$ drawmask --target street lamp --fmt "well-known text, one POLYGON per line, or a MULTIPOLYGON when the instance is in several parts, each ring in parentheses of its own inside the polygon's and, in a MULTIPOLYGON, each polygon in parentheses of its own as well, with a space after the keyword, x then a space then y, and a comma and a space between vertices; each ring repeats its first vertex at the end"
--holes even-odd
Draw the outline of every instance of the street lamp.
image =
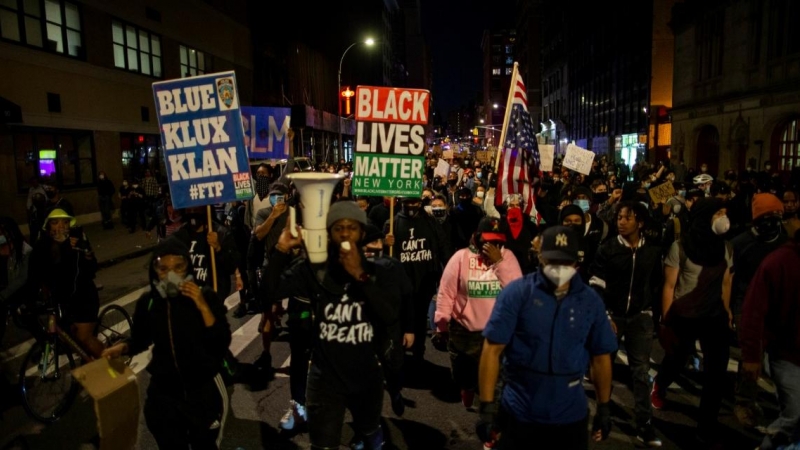
POLYGON ((362 42, 357 41, 348 46, 341 56, 338 71, 338 84, 337 93, 338 115, 338 146, 340 154, 340 158, 345 154, 342 146, 341 114, 342 116, 341 87, 341 82, 342 64, 345 56, 350 49, 355 46, 362 43, 368 46, 372 46, 375 42, 372 38, 368 38, 362 42))

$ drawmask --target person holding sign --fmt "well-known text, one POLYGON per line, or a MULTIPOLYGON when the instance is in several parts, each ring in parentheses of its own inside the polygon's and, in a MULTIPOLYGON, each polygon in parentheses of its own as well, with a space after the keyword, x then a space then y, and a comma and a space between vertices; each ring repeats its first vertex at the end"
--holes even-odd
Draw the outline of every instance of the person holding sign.
POLYGON ((412 351, 414 363, 421 363, 424 356, 428 328, 427 311, 431 299, 436 293, 436 287, 439 281, 445 261, 449 260, 451 253, 447 236, 439 223, 422 211, 422 204, 420 198, 402 198, 402 211, 394 219, 393 233, 386 235, 385 244, 392 248, 394 257, 400 260, 413 285, 414 332, 415 336, 412 351))
POLYGON ((292 264, 292 250, 303 245, 301 227, 291 230, 288 222, 271 252, 265 273, 266 285, 273 287, 267 296, 273 303, 292 296, 311 299, 317 335, 313 346, 306 391, 308 426, 312 449, 339 449, 342 430, 346 408, 352 413, 354 430, 363 440, 366 449, 382 449, 383 435, 380 425, 383 397, 383 375, 377 354, 383 346, 378 337, 378 329, 383 330, 398 320, 401 303, 401 288, 393 270, 378 259, 368 261, 358 243, 364 240, 367 216, 353 201, 339 201, 331 206, 326 218, 326 226, 329 238, 326 262, 313 264, 304 258, 292 264))

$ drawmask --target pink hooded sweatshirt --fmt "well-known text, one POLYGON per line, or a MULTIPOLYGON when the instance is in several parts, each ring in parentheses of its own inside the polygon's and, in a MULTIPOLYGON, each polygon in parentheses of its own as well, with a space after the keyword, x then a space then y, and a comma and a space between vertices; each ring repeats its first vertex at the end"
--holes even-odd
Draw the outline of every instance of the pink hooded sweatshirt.
POLYGON ((449 261, 441 278, 434 319, 438 332, 446 332, 451 317, 470 331, 482 331, 488 322, 497 297, 501 289, 512 281, 522 277, 520 266, 512 252, 504 247, 501 251, 502 260, 492 266, 486 266, 482 261, 481 254, 472 252, 468 247, 456 252, 449 261))

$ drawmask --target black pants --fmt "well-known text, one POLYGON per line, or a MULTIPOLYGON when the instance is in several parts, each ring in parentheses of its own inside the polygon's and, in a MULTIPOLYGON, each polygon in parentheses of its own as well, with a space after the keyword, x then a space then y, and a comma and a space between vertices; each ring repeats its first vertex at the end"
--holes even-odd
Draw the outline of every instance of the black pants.
POLYGON ((288 318, 287 323, 288 327, 290 352, 291 356, 289 370, 290 395, 292 400, 303 405, 306 405, 306 391, 312 342, 313 325, 309 305, 290 297, 287 310, 288 318))
POLYGON ((544 424, 520 422, 511 417, 506 413, 502 413, 505 416, 498 448, 499 450, 538 449, 549 450, 553 449, 566 450, 587 450, 589 437, 588 426, 588 415, 582 420, 567 424, 544 424))
POLYGON ((340 449, 341 434, 346 409, 350 411, 353 419, 353 427, 357 436, 367 437, 364 440, 367 449, 378 448, 370 445, 370 437, 380 432, 380 420, 383 403, 383 382, 380 372, 375 372, 376 376, 371 379, 365 380, 358 391, 345 391, 336 387, 340 382, 333 382, 318 368, 312 363, 308 376, 307 399, 308 428, 312 448, 327 449, 340 449))
POLYGON ((478 385, 478 372, 480 360, 484 339, 481 331, 470 331, 458 322, 451 320, 449 324, 449 339, 447 348, 450 356, 452 375, 454 380, 460 389, 465 390, 476 390, 478 385))
POLYGON ((412 296, 413 308, 413 326, 415 338, 411 351, 414 357, 419 360, 423 359, 429 328, 428 311, 431 300, 436 293, 436 284, 438 280, 436 277, 428 276, 423 279, 419 288, 412 296))
POLYGON ((160 449, 167 450, 183 449, 202 450, 219 448, 228 407, 228 394, 221 377, 218 374, 215 378, 195 389, 188 390, 185 396, 181 385, 159 383, 158 379, 151 379, 144 407, 144 415, 147 425, 160 449))
MULTIPOLYGON (((651 387, 649 374, 654 325, 652 315, 647 313, 641 313, 635 316, 629 317, 611 316, 617 328, 617 340, 624 338, 627 356, 631 373, 635 405, 636 425, 643 425, 650 421, 652 414, 650 395, 651 387)), ((616 354, 611 357, 613 362, 616 354)))
POLYGON ((724 389, 726 385, 726 376, 729 357, 729 332, 726 315, 720 315, 715 317, 697 318, 670 317, 662 333, 662 344, 665 348, 665 356, 660 370, 655 380, 662 393, 676 380, 683 369, 687 358, 695 347, 695 342, 699 339, 703 357, 703 377, 698 420, 698 428, 707 433, 711 433, 718 420, 724 389))

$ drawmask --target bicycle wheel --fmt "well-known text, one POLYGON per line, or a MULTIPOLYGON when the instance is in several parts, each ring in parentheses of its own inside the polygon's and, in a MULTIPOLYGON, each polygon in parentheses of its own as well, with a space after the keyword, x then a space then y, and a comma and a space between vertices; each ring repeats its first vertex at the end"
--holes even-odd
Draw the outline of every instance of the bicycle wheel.
POLYGON ((72 354, 61 341, 54 339, 35 342, 28 352, 20 370, 19 379, 22 397, 22 404, 27 413, 33 418, 44 423, 51 423, 59 419, 71 405, 79 389, 79 385, 73 376, 71 371, 75 368, 76 364, 72 354))
POLYGON ((98 339, 108 347, 112 346, 120 342, 130 339, 133 323, 132 319, 125 309, 120 306, 111 304, 105 307, 98 316, 98 320, 95 331, 98 339))

